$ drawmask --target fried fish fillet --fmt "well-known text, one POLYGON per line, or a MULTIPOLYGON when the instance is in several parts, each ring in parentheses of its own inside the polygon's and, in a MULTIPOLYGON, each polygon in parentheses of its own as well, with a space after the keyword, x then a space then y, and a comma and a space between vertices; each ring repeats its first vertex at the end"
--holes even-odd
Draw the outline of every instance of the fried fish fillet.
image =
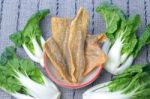
POLYGON ((68 41, 69 33, 70 25, 72 20, 68 18, 62 18, 56 17, 52 17, 51 22, 51 26, 52 24, 51 28, 52 32, 52 36, 55 41, 59 47, 61 52, 62 52, 63 57, 65 58, 66 56, 66 46, 68 41))
POLYGON ((88 74, 97 67, 100 66, 106 62, 107 58, 106 56, 100 47, 100 42, 104 42, 102 41, 106 40, 106 36, 103 34, 99 34, 101 35, 89 35, 86 40, 85 54, 86 60, 86 68, 84 72, 84 76, 88 74))
POLYGON ((68 58, 68 48, 67 48, 69 36, 70 35, 69 31, 70 33, 70 29, 71 19, 66 18, 62 18, 54 17, 51 19, 52 29, 52 36, 54 40, 55 40, 58 45, 60 49, 60 51, 62 54, 63 58, 66 63, 67 67, 67 69, 69 73, 68 75, 70 76, 71 80, 71 81, 76 82, 77 80, 73 77, 75 76, 71 76, 71 72, 72 68, 68 61, 66 60, 70 60, 68 58))
POLYGON ((58 73, 63 79, 69 83, 71 83, 71 82, 68 72, 66 63, 62 55, 62 53, 61 53, 59 48, 56 43, 51 36, 46 42, 45 45, 45 50, 46 54, 50 60, 50 61, 54 66, 56 69, 58 73))
POLYGON ((67 62, 70 62, 67 64, 71 66, 71 73, 72 81, 76 83, 77 82, 79 82, 83 74, 85 67, 85 49, 84 51, 85 46, 85 42, 87 34, 89 18, 89 16, 86 10, 82 7, 81 7, 77 13, 76 17, 72 20, 70 27, 70 32, 68 42, 68 53, 67 62))
POLYGON ((52 37, 51 37, 47 40, 45 45, 46 53, 48 56, 51 62, 54 66, 59 74, 65 81, 73 83, 77 83, 81 81, 82 77, 83 77, 88 74, 97 67, 102 65, 106 60, 106 56, 105 55, 101 49, 99 45, 100 42, 106 39, 106 36, 104 35, 97 35, 87 36, 88 30, 87 32, 88 28, 89 16, 86 10, 81 7, 77 13, 77 14, 73 19, 65 18, 52 17, 51 22, 52 37))

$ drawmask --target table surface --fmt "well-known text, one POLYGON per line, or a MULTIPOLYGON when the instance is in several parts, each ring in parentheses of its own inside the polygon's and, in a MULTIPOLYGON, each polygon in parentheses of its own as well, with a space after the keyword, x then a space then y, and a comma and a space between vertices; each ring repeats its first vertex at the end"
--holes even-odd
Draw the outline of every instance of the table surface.
MULTIPOLYGON (((105 28, 105 25, 100 15, 95 12, 96 7, 102 3, 103 1, 107 1, 118 6, 129 16, 133 15, 138 14, 140 15, 142 19, 142 23, 137 34, 138 32, 139 36, 149 22, 150 24, 150 0, 0 0, 0 54, 4 49, 5 47, 9 45, 13 45, 13 44, 9 39, 9 35, 19 30, 23 29, 24 26, 30 16, 38 10, 47 8, 51 10, 50 16, 47 17, 42 21, 41 26, 44 38, 46 39, 47 38, 51 35, 50 30, 50 20, 51 16, 67 17, 71 17, 75 16, 77 9, 81 6, 85 7, 89 12, 90 14, 90 18, 89 33, 93 33, 94 34, 103 32, 105 28)), ((62 94, 61 99, 82 99, 82 93, 87 89, 97 84, 110 80, 112 76, 104 70, 99 77, 95 82, 88 86, 84 88, 80 89, 66 89, 59 87, 60 90, 62 94)), ((147 51, 150 50, 150 46, 147 46, 142 49, 142 51, 139 56, 135 61, 134 63, 146 63, 150 61, 150 53, 147 51)), ((0 99, 15 99, 15 98, 2 91, 0 91, 0 99)), ((20 49, 17 49, 17 53, 22 57, 24 57, 28 58, 26 54, 22 48, 18 48, 20 49)))

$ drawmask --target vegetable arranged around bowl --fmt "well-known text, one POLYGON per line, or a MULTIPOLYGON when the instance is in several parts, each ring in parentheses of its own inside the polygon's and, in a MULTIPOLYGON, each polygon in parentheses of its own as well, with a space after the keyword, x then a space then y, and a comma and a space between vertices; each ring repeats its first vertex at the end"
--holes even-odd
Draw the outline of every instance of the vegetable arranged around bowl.
POLYGON ((45 41, 43 37, 42 36, 42 35, 39 24, 41 20, 45 18, 49 13, 49 10, 47 9, 43 10, 41 10, 38 12, 32 15, 30 19, 27 22, 23 30, 22 31, 18 31, 18 32, 11 35, 10 34, 10 39, 14 42, 17 47, 21 47, 22 46, 29 57, 35 62, 40 63, 42 67, 44 67, 43 56, 43 47, 45 43, 45 41))
POLYGON ((111 81, 100 84, 93 87, 87 90, 83 95, 83 99, 149 99, 150 95, 150 64, 145 64, 147 65, 134 65, 129 68, 123 73, 119 75, 118 75, 111 81))
POLYGON ((55 99, 59 99, 60 97, 60 93, 56 86, 46 77, 43 74, 35 65, 34 63, 27 59, 22 59, 16 55, 16 52, 14 47, 10 46, 11 47, 7 47, 3 53, 1 54, 0 61, 0 89, 1 89, 7 92, 18 99, 50 99, 48 98, 55 99))
MULTIPOLYGON (((41 10, 34 14, 27 22, 23 30, 16 33, 10 35, 10 39, 14 42, 17 47, 21 47, 22 46, 32 61, 42 64, 40 65, 45 68, 48 74, 52 81, 63 87, 68 88, 81 88, 86 86, 95 81, 98 76, 102 70, 104 65, 106 70, 112 74, 117 75, 113 80, 96 86, 86 91, 83 95, 83 99, 148 99, 150 96, 150 64, 144 65, 135 65, 131 66, 134 60, 138 55, 143 46, 150 43, 150 25, 148 25, 143 33, 138 37, 136 33, 139 27, 141 20, 139 15, 132 16, 127 18, 123 12, 119 8, 114 5, 104 4, 98 7, 97 7, 96 11, 102 15, 106 23, 106 29, 104 33, 105 34, 91 35, 88 34, 89 16, 88 12, 82 7, 79 10, 74 18, 67 18, 51 17, 51 31, 52 35, 45 41, 42 36, 39 24, 41 20, 49 14, 49 10, 41 10)), ((0 88, 15 97, 19 99, 60 99, 60 93, 56 86, 46 77, 43 74, 30 60, 21 58, 16 55, 16 49, 11 46, 5 49, 0 58, 0 88)))
POLYGON ((108 59, 105 65, 105 69, 112 74, 116 75, 119 74, 123 73, 133 62, 139 53, 142 47, 150 43, 150 25, 148 25, 144 32, 140 35, 140 37, 137 36, 136 33, 141 22, 140 16, 139 15, 131 16, 128 18, 126 18, 124 14, 119 8, 114 5, 112 5, 107 3, 105 4, 104 2, 104 4, 97 7, 96 11, 102 15, 105 20, 106 26, 105 34, 106 34, 108 38, 106 42, 104 43, 103 47, 103 51, 107 54, 108 58, 108 59))

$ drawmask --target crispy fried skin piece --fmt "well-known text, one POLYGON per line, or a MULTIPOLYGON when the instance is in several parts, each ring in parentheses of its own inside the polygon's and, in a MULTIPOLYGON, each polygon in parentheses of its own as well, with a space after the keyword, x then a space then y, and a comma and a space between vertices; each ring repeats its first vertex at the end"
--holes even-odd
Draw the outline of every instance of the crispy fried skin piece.
POLYGON ((50 37, 47 41, 45 45, 46 52, 51 62, 54 66, 59 74, 64 80, 68 82, 75 83, 80 82, 81 78, 89 73, 97 67, 101 65, 106 61, 106 57, 99 45, 99 41, 100 42, 106 39, 106 36, 104 35, 87 36, 88 21, 89 21, 88 13, 81 7, 78 12, 75 18, 73 19, 63 18, 53 17, 51 20, 52 28, 51 26, 52 32, 52 37, 50 37))
POLYGON ((104 41, 105 39, 106 41, 106 36, 103 34, 99 34, 101 35, 89 35, 86 40, 85 54, 86 58, 86 68, 84 72, 84 76, 86 76, 88 74, 97 67, 100 66, 105 63, 107 58, 106 57, 106 56, 100 47, 100 42, 104 41))
MULTIPOLYGON (((54 17, 51 19, 52 29, 52 36, 54 40, 55 40, 59 47, 63 57, 67 65, 68 73, 69 71, 69 76, 71 76, 71 81, 72 79, 71 72, 71 68, 72 68, 68 61, 66 60, 70 60, 68 58, 68 48, 67 48, 70 31, 70 25, 72 20, 67 18, 62 18, 54 17)), ((77 81, 74 77, 74 82, 75 82, 77 81)))
POLYGON ((67 66, 63 57, 61 53, 59 48, 56 43, 51 36, 46 42, 45 45, 45 50, 47 55, 51 62, 54 66, 56 69, 58 73, 63 79, 69 83, 71 83, 70 79, 68 78, 70 78, 68 73, 67 66))
POLYGON ((67 62, 70 62, 68 63, 71 67, 71 74, 72 80, 74 83, 79 82, 81 78, 83 75, 83 74, 85 67, 85 54, 84 47, 87 34, 88 24, 89 20, 89 16, 86 10, 83 9, 83 7, 81 7, 78 12, 76 16, 72 21, 70 27, 70 33, 68 43, 68 53, 67 62))
POLYGON ((66 47, 68 40, 69 32, 71 21, 72 20, 68 18, 64 18, 52 17, 51 22, 52 26, 51 27, 52 32, 52 36, 55 41, 59 47, 61 52, 62 52, 63 57, 65 58, 66 56, 66 47))

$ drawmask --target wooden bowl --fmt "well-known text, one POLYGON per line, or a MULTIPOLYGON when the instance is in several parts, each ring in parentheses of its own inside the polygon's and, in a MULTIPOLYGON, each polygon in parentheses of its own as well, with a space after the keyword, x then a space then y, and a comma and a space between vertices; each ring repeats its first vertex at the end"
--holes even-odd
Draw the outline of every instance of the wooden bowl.
POLYGON ((96 80, 99 76, 103 68, 103 66, 101 66, 98 68, 97 68, 91 72, 91 73, 84 77, 80 83, 78 84, 69 84, 62 80, 60 76, 58 76, 58 75, 55 68, 54 67, 50 62, 50 61, 47 56, 45 50, 44 52, 44 66, 49 78, 58 85, 64 88, 68 88, 75 89, 82 88, 90 84, 96 80))

